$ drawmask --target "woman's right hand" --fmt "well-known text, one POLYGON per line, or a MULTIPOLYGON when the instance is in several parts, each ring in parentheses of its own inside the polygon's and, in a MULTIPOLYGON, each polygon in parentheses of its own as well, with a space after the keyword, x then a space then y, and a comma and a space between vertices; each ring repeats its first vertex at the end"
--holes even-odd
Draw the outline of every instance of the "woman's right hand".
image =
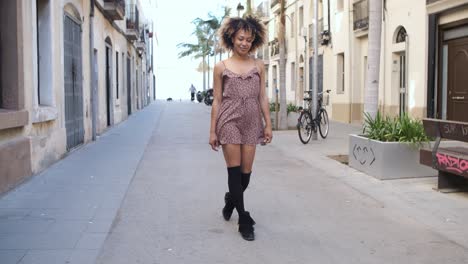
POLYGON ((211 147, 214 151, 218 151, 219 147, 220 147, 217 137, 215 133, 210 133, 209 143, 211 146, 211 147))

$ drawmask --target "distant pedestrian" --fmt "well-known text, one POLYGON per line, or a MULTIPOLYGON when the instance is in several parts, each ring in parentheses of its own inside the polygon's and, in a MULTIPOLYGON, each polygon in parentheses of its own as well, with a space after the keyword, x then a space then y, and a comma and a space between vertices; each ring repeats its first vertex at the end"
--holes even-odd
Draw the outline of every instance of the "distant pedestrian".
POLYGON ((232 56, 227 59, 216 64, 214 70, 214 98, 212 106, 209 143, 213 150, 217 151, 221 145, 223 151, 228 173, 228 185, 229 191, 224 196, 225 204, 222 213, 225 220, 229 220, 235 207, 239 215, 238 229, 244 239, 250 241, 255 239, 253 226, 255 222, 244 207, 244 193, 249 183, 257 144, 266 144, 272 142, 272 128, 270 119, 268 98, 265 92, 265 74, 263 61, 252 58, 252 54, 266 42, 266 30, 262 23, 256 18, 248 16, 244 18, 229 18, 218 31, 223 48, 231 51, 232 56))
POLYGON ((191 101, 193 102, 195 97, 196 89, 194 85, 192 83, 191 86, 189 89, 189 90, 191 94, 191 101))

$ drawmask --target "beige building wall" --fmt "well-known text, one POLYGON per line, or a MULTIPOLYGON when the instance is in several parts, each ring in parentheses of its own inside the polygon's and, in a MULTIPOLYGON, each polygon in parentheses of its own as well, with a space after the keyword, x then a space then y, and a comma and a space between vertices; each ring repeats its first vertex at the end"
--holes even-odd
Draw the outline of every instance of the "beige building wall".
MULTIPOLYGON (((84 144, 92 140, 91 73, 90 55, 89 26, 90 0, 60 0, 40 1, 20 0, 11 3, 2 3, 1 7, 8 13, 3 14, 0 23, 2 30, 7 27, 17 34, 9 34, 12 42, 2 36, 2 46, 8 40, 11 45, 12 56, 3 57, 2 64, 16 66, 13 71, 1 66, 2 86, 2 99, 0 111, 0 193, 9 190, 28 177, 43 170, 67 154, 67 137, 65 119, 64 18, 66 14, 81 26, 81 71, 82 89, 84 144), (3 89, 8 86, 15 89, 3 89)), ((105 92, 105 39, 108 35, 112 42, 113 66, 112 70, 113 84, 112 91, 115 92, 116 82, 115 52, 119 51, 119 98, 113 97, 112 103, 113 113, 113 125, 127 119, 126 64, 128 54, 132 61, 131 79, 133 99, 131 112, 137 111, 137 100, 140 100, 138 110, 150 102, 141 96, 143 85, 151 82, 142 79, 143 77, 152 78, 152 73, 146 74, 146 52, 139 56, 136 50, 134 42, 129 42, 124 35, 126 27, 125 19, 111 24, 96 5, 94 24, 94 45, 97 50, 98 90, 98 116, 97 133, 103 133, 107 127, 105 120, 106 111, 105 92), (139 87, 136 86, 135 67, 139 68, 139 87), (140 98, 135 97, 137 87, 140 91, 140 98)), ((98 4, 102 6, 103 0, 97 0, 98 4)), ((141 11, 140 18, 144 17, 141 11)))

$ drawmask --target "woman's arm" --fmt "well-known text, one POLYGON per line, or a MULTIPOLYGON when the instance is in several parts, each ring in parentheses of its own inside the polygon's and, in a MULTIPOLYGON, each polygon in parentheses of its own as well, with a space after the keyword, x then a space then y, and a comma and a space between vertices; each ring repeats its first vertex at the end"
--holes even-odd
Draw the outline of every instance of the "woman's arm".
POLYGON ((211 115, 210 132, 209 143, 213 150, 217 151, 219 147, 219 144, 215 129, 216 129, 216 120, 218 113, 222 100, 222 72, 224 69, 222 62, 218 62, 215 66, 213 72, 213 93, 214 99, 213 99, 211 115))
POLYGON ((269 106, 269 102, 268 97, 266 93, 265 79, 266 79, 265 75, 264 64, 262 60, 257 60, 256 62, 259 70, 260 76, 260 86, 261 86, 259 98, 261 108, 265 122, 265 130, 264 135, 265 139, 265 143, 270 143, 272 139, 272 128, 270 116, 269 106))

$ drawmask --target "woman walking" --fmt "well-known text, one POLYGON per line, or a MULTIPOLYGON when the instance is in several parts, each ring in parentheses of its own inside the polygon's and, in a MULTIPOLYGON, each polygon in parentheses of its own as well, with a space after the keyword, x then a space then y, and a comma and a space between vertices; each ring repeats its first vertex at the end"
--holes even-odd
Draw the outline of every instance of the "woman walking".
POLYGON ((238 225, 241 236, 246 240, 251 241, 255 239, 253 226, 255 222, 244 206, 244 193, 249 183, 255 155, 256 145, 270 143, 272 139, 272 129, 270 120, 268 99, 265 90, 265 80, 264 65, 262 61, 252 58, 251 54, 265 43, 266 33, 264 26, 258 19, 249 16, 245 18, 229 18, 222 26, 219 31, 221 45, 232 54, 229 58, 216 64, 214 70, 214 99, 212 107, 209 143, 213 150, 217 151, 221 145, 227 167, 229 192, 224 195, 225 205, 222 212, 225 221, 229 220, 235 207, 239 216, 238 225))

